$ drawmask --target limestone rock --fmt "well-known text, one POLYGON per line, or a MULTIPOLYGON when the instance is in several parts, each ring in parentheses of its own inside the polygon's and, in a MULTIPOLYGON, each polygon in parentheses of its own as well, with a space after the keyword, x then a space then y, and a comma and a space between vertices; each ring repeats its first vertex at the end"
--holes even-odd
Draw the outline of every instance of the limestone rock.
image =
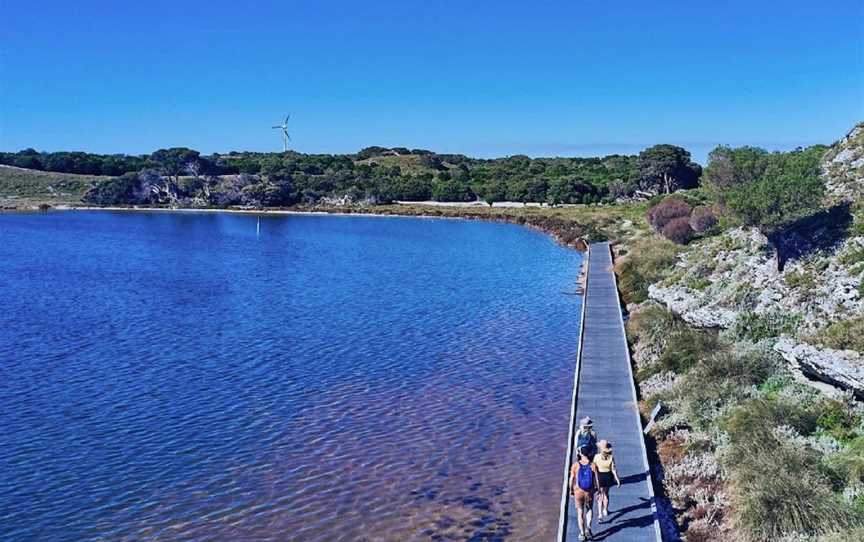
POLYGON ((829 195, 842 199, 853 201, 864 196, 864 122, 857 125, 840 141, 827 152, 823 164, 823 176, 826 182, 826 188, 829 195))
POLYGON ((859 352, 821 348, 811 345, 797 342, 790 337, 783 336, 777 341, 773 348, 787 361, 807 377, 830 384, 845 390, 850 390, 860 399, 864 399, 864 357, 859 352))

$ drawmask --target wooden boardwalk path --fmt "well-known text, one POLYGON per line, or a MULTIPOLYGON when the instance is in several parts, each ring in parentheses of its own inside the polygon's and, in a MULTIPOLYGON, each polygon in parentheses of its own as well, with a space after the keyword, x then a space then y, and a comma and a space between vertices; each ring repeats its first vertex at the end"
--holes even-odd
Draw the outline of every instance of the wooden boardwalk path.
MULTIPOLYGON (((599 439, 607 439, 613 446, 614 455, 622 486, 611 488, 608 523, 598 523, 596 500, 594 510, 593 539, 608 542, 660 542, 661 538, 640 420, 636 404, 635 390, 609 245, 605 243, 590 244, 586 262, 587 276, 583 304, 579 351, 576 371, 570 433, 566 464, 568 473, 574 457, 573 437, 579 418, 591 416, 599 439)), ((578 541, 579 535, 576 513, 569 491, 565 490, 562 498, 558 542, 578 541)))

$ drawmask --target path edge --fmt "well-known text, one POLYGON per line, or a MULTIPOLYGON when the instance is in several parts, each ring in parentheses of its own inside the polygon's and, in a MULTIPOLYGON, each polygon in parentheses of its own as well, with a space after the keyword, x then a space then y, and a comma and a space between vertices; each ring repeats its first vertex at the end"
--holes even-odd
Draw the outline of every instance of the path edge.
POLYGON ((586 307, 588 302, 588 285, 589 263, 591 251, 591 245, 587 245, 582 265, 584 272, 584 281, 578 340, 571 406, 570 422, 568 432, 568 441, 565 462, 561 501, 560 506, 557 542, 565 542, 569 497, 569 473, 572 462, 573 446, 573 441, 575 430, 579 382, 581 367, 586 307))
MULTIPOLYGON (((663 538, 659 520, 653 478, 648 460, 647 447, 646 447, 641 418, 638 407, 638 400, 636 390, 636 385, 632 367, 632 363, 626 331, 623 319, 623 310, 618 310, 620 328, 625 341, 625 349, 627 360, 628 373, 630 378, 631 390, 632 397, 635 410, 635 420, 640 436, 640 443, 642 451, 643 464, 646 472, 652 515, 654 519, 654 525, 657 542, 662 542, 663 538)), ((617 274, 614 271, 615 259, 610 242, 607 246, 610 253, 610 261, 613 267, 611 272, 619 303, 619 307, 621 304, 620 292, 618 288, 617 274)))

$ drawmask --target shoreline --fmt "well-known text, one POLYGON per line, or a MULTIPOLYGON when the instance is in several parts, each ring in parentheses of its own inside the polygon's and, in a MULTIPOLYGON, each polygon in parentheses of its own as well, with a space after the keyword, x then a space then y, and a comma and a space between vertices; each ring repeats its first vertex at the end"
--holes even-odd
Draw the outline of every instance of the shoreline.
POLYGON ((36 207, 2 211, 5 212, 98 211, 133 212, 219 213, 254 215, 319 215, 410 218, 463 220, 478 220, 511 224, 523 226, 550 236, 556 243, 583 253, 587 250, 588 243, 595 240, 607 240, 590 223, 590 219, 583 223, 549 214, 552 208, 528 207, 536 213, 530 215, 518 214, 521 208, 453 207, 395 204, 378 209, 368 208, 357 210, 350 208, 327 207, 301 208, 267 208, 253 209, 231 208, 193 208, 101 206, 60 204, 44 208, 36 207))

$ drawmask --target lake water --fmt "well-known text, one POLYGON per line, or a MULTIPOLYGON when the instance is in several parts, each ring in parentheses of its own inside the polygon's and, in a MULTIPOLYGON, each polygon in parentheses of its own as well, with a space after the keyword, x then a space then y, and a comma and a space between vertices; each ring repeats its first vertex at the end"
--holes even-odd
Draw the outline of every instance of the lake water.
POLYGON ((312 540, 551 540, 556 530, 581 297, 573 296, 581 255, 558 246, 544 234, 511 225, 454 220, 324 216, 263 216, 258 236, 255 215, 86 211, 0 215, 0 540, 312 540))

